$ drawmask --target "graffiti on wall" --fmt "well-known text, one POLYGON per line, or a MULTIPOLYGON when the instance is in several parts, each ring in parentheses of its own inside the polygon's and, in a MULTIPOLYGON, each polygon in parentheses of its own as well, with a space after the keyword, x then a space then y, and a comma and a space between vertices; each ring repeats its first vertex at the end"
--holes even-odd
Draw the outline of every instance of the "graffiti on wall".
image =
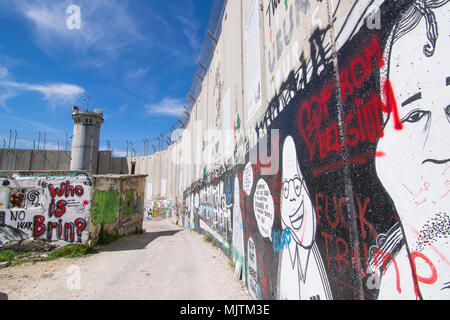
POLYGON ((128 189, 125 191, 125 195, 123 201, 123 206, 122 213, 124 218, 133 216, 132 215, 134 211, 135 213, 137 203, 141 203, 140 202, 139 200, 136 204, 135 201, 135 191, 132 189, 128 189))
POLYGON ((102 191, 98 190, 94 192, 92 203, 91 216, 91 220, 94 225, 109 224, 119 220, 119 213, 122 212, 122 218, 126 219, 132 217, 134 213, 143 214, 144 212, 143 204, 139 193, 133 189, 126 189, 122 195, 111 185, 110 191, 102 191))
POLYGON ((91 215, 91 220, 93 224, 106 224, 111 223, 115 221, 120 200, 118 191, 114 190, 107 191, 95 191, 92 202, 91 215))
POLYGON ((357 1, 353 3, 340 1, 269 1, 265 2, 264 36, 267 44, 266 61, 267 85, 274 94, 261 121, 256 126, 260 145, 270 140, 279 143, 279 152, 270 154, 272 162, 278 161, 279 169, 267 174, 260 158, 250 162, 252 150, 248 150, 245 163, 236 165, 224 173, 195 184, 185 194, 189 226, 198 224, 202 231, 211 234, 234 260, 243 262, 244 281, 255 299, 448 299, 450 293, 449 276, 450 254, 448 249, 450 193, 450 165, 448 141, 442 138, 448 135, 450 116, 448 94, 450 79, 444 66, 449 48, 447 35, 450 31, 448 16, 449 0, 357 1), (369 22, 368 11, 375 4, 382 23, 376 29, 369 22), (272 140, 272 130, 278 130, 278 139, 272 140))
POLYGON ((91 182, 89 177, 82 176, 66 177, 13 177, 0 179, 0 203, 0 246, 12 241, 18 241, 30 238, 47 241, 62 240, 70 242, 85 242, 88 237, 88 226, 91 203, 91 182))

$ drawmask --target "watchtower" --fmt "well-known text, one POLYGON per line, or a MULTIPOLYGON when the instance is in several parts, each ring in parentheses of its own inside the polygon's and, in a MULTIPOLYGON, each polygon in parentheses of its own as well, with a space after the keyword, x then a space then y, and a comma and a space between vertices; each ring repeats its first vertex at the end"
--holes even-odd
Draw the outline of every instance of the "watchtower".
POLYGON ((70 168, 71 171, 88 171, 95 175, 98 171, 98 160, 100 136, 100 128, 104 121, 102 109, 94 109, 94 112, 80 110, 78 106, 73 106, 72 118, 74 122, 74 126, 72 146, 72 156, 70 168))

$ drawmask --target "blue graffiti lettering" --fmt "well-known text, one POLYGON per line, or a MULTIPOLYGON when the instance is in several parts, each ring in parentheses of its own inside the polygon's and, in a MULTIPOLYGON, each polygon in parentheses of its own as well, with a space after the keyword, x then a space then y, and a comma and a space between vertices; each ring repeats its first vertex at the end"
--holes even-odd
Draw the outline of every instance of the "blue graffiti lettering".
POLYGON ((278 252, 288 247, 291 241, 291 236, 290 229, 285 229, 283 232, 279 231, 274 231, 273 234, 273 248, 275 252, 278 252))

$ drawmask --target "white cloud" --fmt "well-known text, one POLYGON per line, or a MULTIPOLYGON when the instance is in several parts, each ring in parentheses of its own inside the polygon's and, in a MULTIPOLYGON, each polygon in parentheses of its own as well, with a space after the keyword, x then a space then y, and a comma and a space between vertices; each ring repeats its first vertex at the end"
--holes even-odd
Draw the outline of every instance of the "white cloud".
POLYGON ((150 70, 150 66, 146 67, 147 68, 140 67, 135 70, 130 71, 126 76, 126 78, 140 78, 144 77, 149 70, 150 70))
POLYGON ((61 104, 68 105, 77 100, 77 98, 85 92, 85 89, 79 86, 73 84, 61 83, 39 84, 20 83, 8 79, 0 80, 0 88, 4 90, 4 92, 0 94, 0 106, 8 110, 7 106, 5 104, 5 100, 16 95, 20 91, 26 91, 37 92, 43 95, 43 98, 49 102, 51 108, 61 104))
POLYGON ((198 35, 198 31, 201 25, 200 24, 195 18, 192 14, 191 16, 190 16, 179 15, 174 17, 183 24, 182 31, 185 36, 187 39, 192 49, 198 50, 200 47, 201 43, 200 39, 198 35))
POLYGON ((155 104, 150 104, 145 106, 148 114, 155 115, 164 115, 178 117, 183 115, 184 108, 184 104, 183 100, 166 97, 161 101, 155 104))
POLYGON ((22 122, 32 126, 34 128, 46 131, 53 133, 57 133, 61 131, 38 122, 30 120, 15 116, 11 115, 3 115, 5 116, 19 122, 22 122))
POLYGON ((24 90, 34 91, 43 94, 45 99, 52 103, 62 103, 67 104, 73 101, 85 92, 84 88, 80 87, 76 85, 64 83, 54 83, 52 84, 42 85, 22 84, 24 90))
POLYGON ((12 112, 6 104, 6 100, 15 96, 16 96, 16 92, 14 90, 8 89, 2 90, 3 92, 0 93, 0 107, 4 109, 5 111, 10 112, 12 112))
MULTIPOLYGON (((0 88, 0 107, 4 109, 5 111, 10 112, 10 110, 6 104, 6 100, 15 96, 16 94, 15 90, 14 90, 10 88, 0 88)), ((0 66, 0 81, 6 81, 9 77, 9 72, 7 68, 2 66, 0 66)))
POLYGON ((115 157, 125 157, 127 156, 127 152, 125 151, 113 151, 112 156, 115 157))
POLYGON ((43 95, 43 97, 49 104, 51 108, 61 104, 70 106, 70 103, 75 102, 85 91, 85 89, 75 84, 60 83, 35 84, 16 82, 18 81, 13 80, 8 69, 0 64, 0 107, 4 109, 5 111, 10 112, 10 110, 6 104, 6 100, 16 96, 22 91, 37 92, 43 95))
POLYGON ((198 33, 201 26, 200 22, 195 15, 194 6, 191 0, 182 2, 172 9, 172 13, 173 17, 181 23, 180 29, 182 33, 186 38, 188 42, 190 47, 195 51, 199 50, 201 45, 201 40, 198 33))
POLYGON ((8 68, 12 68, 21 65, 26 65, 26 61, 22 58, 12 58, 8 56, 4 55, 0 55, 0 64, 4 67, 8 68))
POLYGON ((81 0, 76 2, 81 12, 81 30, 72 30, 68 28, 66 22, 70 15, 66 13, 67 7, 73 3, 69 1, 38 0, 33 2, 17 1, 11 1, 17 12, 33 25, 32 31, 36 45, 49 55, 53 56, 66 49, 74 50, 78 53, 85 53, 90 50, 103 54, 111 58, 117 57, 122 49, 127 47, 132 42, 145 40, 149 42, 144 33, 140 31, 136 20, 129 11, 125 2, 117 0, 81 0))
POLYGON ((46 29, 53 32, 64 34, 66 30, 65 16, 61 13, 65 11, 64 8, 64 4, 61 2, 52 7, 47 6, 45 2, 36 2, 32 4, 24 2, 19 5, 19 9, 25 17, 34 22, 36 26, 40 29, 46 29))
POLYGON ((9 76, 9 72, 7 68, 0 66, 0 79, 7 78, 9 76))

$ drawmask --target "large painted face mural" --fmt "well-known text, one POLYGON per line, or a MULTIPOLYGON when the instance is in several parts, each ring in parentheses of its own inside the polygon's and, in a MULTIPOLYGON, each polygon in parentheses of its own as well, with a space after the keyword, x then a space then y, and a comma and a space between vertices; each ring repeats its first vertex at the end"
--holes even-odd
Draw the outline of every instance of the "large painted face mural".
POLYGON ((256 144, 249 138, 243 143, 235 141, 236 150, 246 149, 245 161, 226 167, 226 174, 219 174, 195 183, 192 190, 200 190, 201 195, 215 188, 230 175, 235 178, 225 204, 220 194, 222 206, 215 206, 214 196, 201 197, 201 207, 208 208, 208 215, 195 217, 202 232, 211 234, 227 254, 234 257, 230 248, 238 252, 243 262, 243 280, 256 299, 446 299, 450 297, 450 255, 448 243, 450 232, 450 155, 449 151, 450 121, 450 76, 447 63, 450 46, 450 0, 411 0, 299 1, 262 1, 264 21, 261 36, 265 42, 260 51, 265 55, 265 66, 266 108, 252 128, 252 120, 245 119, 246 130, 257 136, 256 144), (275 172, 263 173, 263 158, 280 165, 275 172), (213 217, 231 217, 225 228, 215 227, 213 217), (261 157, 261 143, 271 144, 270 155, 261 157), (273 130, 280 134, 274 140, 273 130))
POLYGON ((424 298, 439 297, 450 298, 450 290, 446 290, 450 280, 447 275, 432 270, 442 270, 449 267, 448 240, 450 229, 449 209, 450 205, 449 191, 450 187, 450 154, 446 137, 450 137, 450 72, 445 62, 448 58, 448 37, 450 33, 449 1, 417 1, 404 13, 391 32, 384 55, 386 60, 385 75, 390 79, 398 106, 402 130, 395 130, 392 117, 385 119, 385 135, 377 144, 377 151, 386 155, 377 159, 376 164, 377 175, 392 199, 398 212, 410 255, 423 257, 413 261, 417 273, 423 275, 432 274, 430 281, 420 282, 420 290, 424 298))

